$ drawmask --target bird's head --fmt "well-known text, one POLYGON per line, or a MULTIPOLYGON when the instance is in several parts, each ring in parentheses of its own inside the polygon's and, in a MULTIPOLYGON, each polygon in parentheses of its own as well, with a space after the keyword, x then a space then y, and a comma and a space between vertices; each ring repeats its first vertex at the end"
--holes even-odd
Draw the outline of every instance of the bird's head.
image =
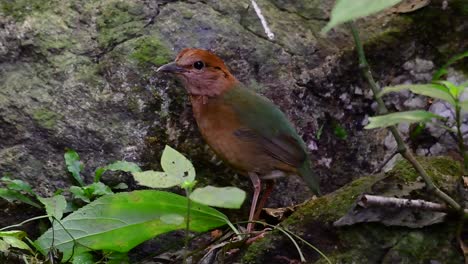
POLYGON ((186 89, 191 95, 214 96, 218 95, 230 88, 238 82, 234 76, 229 71, 222 59, 209 51, 201 49, 186 48, 179 53, 174 62, 169 63, 162 66, 157 69, 157 72, 163 72, 175 74, 180 77, 184 83, 186 89))

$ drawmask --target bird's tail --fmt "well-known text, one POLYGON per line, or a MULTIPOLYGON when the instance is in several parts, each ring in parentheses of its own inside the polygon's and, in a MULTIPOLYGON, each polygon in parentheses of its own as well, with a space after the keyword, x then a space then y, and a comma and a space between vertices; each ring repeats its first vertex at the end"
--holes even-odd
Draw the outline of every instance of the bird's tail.
POLYGON ((298 170, 299 173, 305 181, 313 193, 317 195, 318 196, 322 195, 321 194, 319 186, 319 180, 318 175, 314 172, 312 170, 311 163, 309 159, 307 159, 307 161, 303 163, 303 164, 298 170))

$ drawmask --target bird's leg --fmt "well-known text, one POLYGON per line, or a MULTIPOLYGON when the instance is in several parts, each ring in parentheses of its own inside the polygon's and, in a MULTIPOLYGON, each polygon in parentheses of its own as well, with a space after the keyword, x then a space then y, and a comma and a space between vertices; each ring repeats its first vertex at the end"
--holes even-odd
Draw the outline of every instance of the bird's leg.
POLYGON ((254 216, 254 220, 258 220, 260 216, 261 212, 265 205, 275 185, 275 181, 273 180, 266 180, 266 185, 265 190, 259 203, 258 203, 256 211, 254 216))
POLYGON ((250 222, 254 220, 256 206, 261 189, 261 181, 257 174, 253 172, 248 173, 248 174, 252 182, 254 189, 254 193, 250 210, 249 218, 249 222, 247 226, 247 232, 250 233, 254 226, 254 222, 250 222))

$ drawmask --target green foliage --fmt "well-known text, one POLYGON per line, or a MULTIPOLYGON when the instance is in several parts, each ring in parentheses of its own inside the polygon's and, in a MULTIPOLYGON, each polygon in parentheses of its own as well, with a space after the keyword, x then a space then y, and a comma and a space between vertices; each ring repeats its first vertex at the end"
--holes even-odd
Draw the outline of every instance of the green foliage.
POLYGON ((323 34, 327 32, 334 27, 340 24, 344 23, 363 17, 379 12, 396 4, 402 0, 358 0, 360 1, 352 0, 337 0, 331 12, 331 18, 327 25, 321 30, 323 34))
MULTIPOLYGON (((57 223, 40 237, 35 243, 39 250, 45 255, 52 246, 64 253, 64 259, 68 259, 71 255, 74 247, 74 253, 93 250, 110 250, 120 252, 126 252, 142 242, 160 234, 185 227, 185 218, 187 198, 172 193, 149 190, 145 190, 104 196, 76 211, 63 219, 61 224, 57 223)), ((190 230, 200 232, 224 225, 228 222, 227 216, 207 206, 195 203, 190 210, 190 230)))
POLYGON ((340 139, 345 140, 347 139, 348 134, 345 128, 337 123, 336 122, 333 126, 333 129, 334 135, 340 139))
POLYGON ((441 79, 441 77, 442 77, 447 74, 447 68, 451 65, 467 57, 468 57, 468 51, 467 51, 460 54, 456 55, 450 59, 449 59, 447 63, 442 66, 439 70, 434 73, 433 77, 433 81, 437 81, 441 79))
POLYGON ((32 249, 23 241, 21 240, 26 237, 26 233, 24 231, 18 230, 14 230, 10 231, 0 231, 0 252, 7 253, 10 247, 22 249, 32 252, 32 249))
POLYGON ((117 171, 132 172, 130 173, 137 172, 141 172, 141 168, 136 164, 132 162, 122 161, 117 161, 113 163, 103 167, 99 167, 97 170, 96 168, 94 182, 99 182, 101 177, 104 172, 109 171, 117 171))
POLYGON ((222 188, 211 186, 207 186, 202 188, 198 188, 193 191, 190 196, 190 199, 196 202, 202 203, 206 205, 217 207, 237 209, 240 208, 242 204, 245 199, 246 193, 242 190, 236 187, 222 187, 222 188))
POLYGON ((422 110, 413 110, 415 111, 410 111, 391 113, 386 115, 371 117, 369 119, 369 124, 364 128, 366 129, 381 128, 390 126, 395 125, 401 123, 411 123, 428 122, 435 118, 436 119, 445 119, 440 116, 430 112, 422 110))
POLYGON ((169 146, 166 146, 163 152, 161 159, 161 165, 164 171, 165 172, 154 171, 134 172, 133 175, 135 180, 141 185, 153 188, 167 188, 175 186, 180 185, 186 181, 193 182, 195 178, 195 170, 192 164, 188 159, 178 152, 169 146))
POLYGON ((24 181, 18 180, 13 180, 8 177, 2 177, 0 180, 6 187, 4 188, 0 188, 0 197, 10 202, 15 201, 20 201, 38 208, 42 208, 41 205, 34 201, 35 195, 30 185, 24 181))
MULTIPOLYGON (((456 110, 456 115, 459 116, 459 110, 456 109, 467 111, 468 109, 468 101, 460 101, 460 97, 464 90, 463 84, 458 86, 448 81, 437 81, 429 84, 401 85, 383 88, 378 96, 382 96, 391 92, 398 92, 404 90, 409 90, 414 93, 439 99, 449 102, 456 110)), ((369 124, 364 128, 368 129, 386 127, 400 123, 406 122, 407 123, 413 123, 428 122, 434 119, 444 120, 445 118, 442 117, 433 113, 421 110, 416 110, 414 111, 410 111, 394 113, 369 118, 369 124)), ((440 126, 452 132, 454 131, 450 128, 442 125, 440 126)), ((456 118, 458 123, 458 118, 456 118)))
POLYGON ((71 149, 68 149, 64 155, 65 162, 67 166, 68 171, 72 174, 73 178, 78 182, 80 186, 84 186, 84 182, 82 178, 81 177, 80 172, 84 169, 84 165, 83 164, 80 160, 80 158, 77 152, 71 149))
POLYGON ((43 204, 51 222, 53 222, 54 218, 58 220, 62 218, 64 212, 67 206, 66 198, 62 195, 54 195, 56 196, 46 198, 40 197, 38 197, 38 200, 43 204))
MULTIPOLYGON (((187 158, 177 151, 169 146, 166 145, 161 158, 161 165, 164 171, 164 172, 148 170, 150 171, 136 172, 132 173, 135 180, 141 185, 152 188, 167 188, 175 186, 180 186, 190 192, 194 187, 196 183, 195 178, 195 170, 192 164, 187 158)), ((193 200, 199 203, 211 206, 230 208, 239 208, 245 199, 245 192, 237 188, 231 187, 220 188, 211 186, 206 186, 205 188, 195 189, 189 197, 193 200)))
POLYGON ((398 85, 390 87, 384 87, 379 95, 380 96, 392 92, 398 92, 404 90, 409 90, 414 93, 423 95, 435 98, 441 99, 448 102, 453 105, 455 104, 455 99, 450 91, 443 85, 437 84, 426 84, 404 85, 398 85))
POLYGON ((98 197, 109 194, 113 194, 113 193, 109 186, 108 186, 101 182, 96 182, 89 185, 81 187, 77 186, 72 186, 70 187, 70 191, 73 195, 75 198, 80 199, 87 203, 91 202, 93 200, 98 197))

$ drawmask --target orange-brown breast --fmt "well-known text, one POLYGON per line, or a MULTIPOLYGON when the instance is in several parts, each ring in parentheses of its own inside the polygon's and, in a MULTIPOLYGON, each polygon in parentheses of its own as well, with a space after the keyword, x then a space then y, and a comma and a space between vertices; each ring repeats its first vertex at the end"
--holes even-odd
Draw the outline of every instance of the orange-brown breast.
POLYGON ((242 140, 237 137, 234 132, 239 129, 246 128, 240 121, 236 114, 231 106, 223 101, 222 96, 215 97, 193 96, 192 94, 191 99, 194 115, 201 133, 207 143, 220 158, 242 173, 251 172, 256 172, 260 174, 266 174, 271 171, 276 170, 282 170, 288 172, 295 173, 297 169, 268 155, 258 142, 242 140))

